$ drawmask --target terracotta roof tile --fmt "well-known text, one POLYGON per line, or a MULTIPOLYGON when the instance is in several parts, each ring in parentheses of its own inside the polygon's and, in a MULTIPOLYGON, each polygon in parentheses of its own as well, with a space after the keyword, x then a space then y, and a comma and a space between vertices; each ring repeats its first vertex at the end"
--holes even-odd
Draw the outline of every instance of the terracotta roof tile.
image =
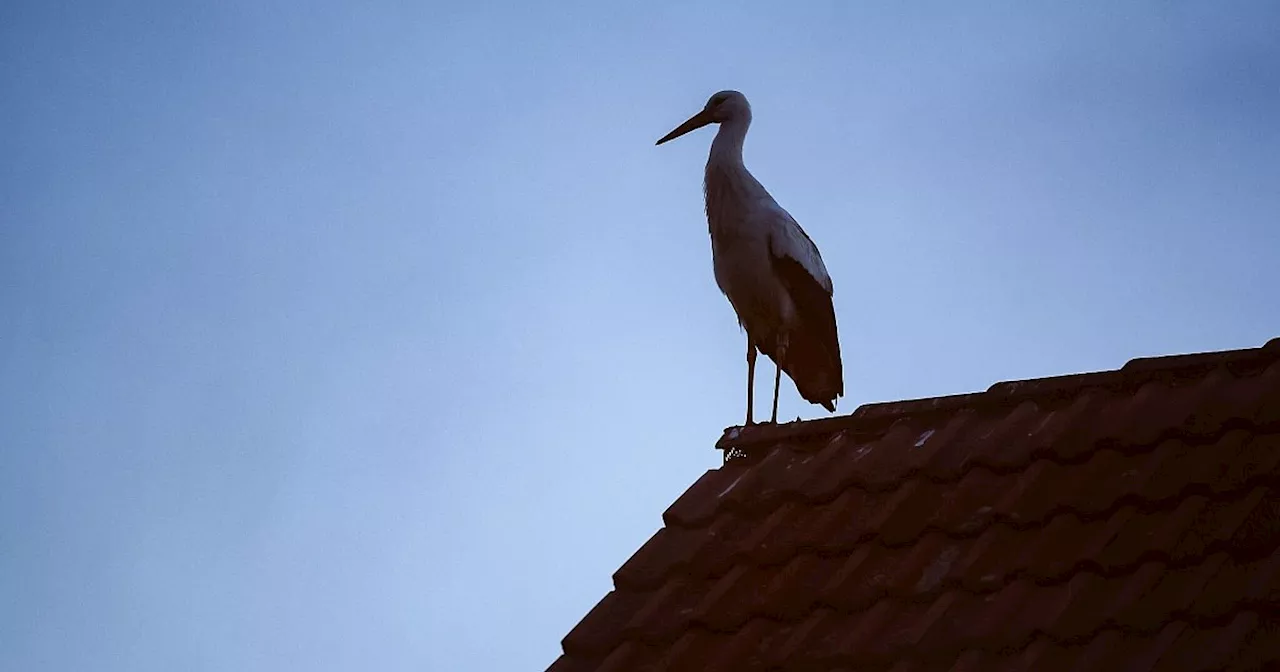
POLYGON ((1262 669, 1280 660, 1280 338, 1260 349, 1134 360, 1118 371, 999 383, 982 393, 863 406, 849 416, 786 425, 731 428, 717 445, 732 459, 703 475, 663 515, 664 526, 614 574, 614 589, 566 637, 553 670, 925 670, 1262 669))

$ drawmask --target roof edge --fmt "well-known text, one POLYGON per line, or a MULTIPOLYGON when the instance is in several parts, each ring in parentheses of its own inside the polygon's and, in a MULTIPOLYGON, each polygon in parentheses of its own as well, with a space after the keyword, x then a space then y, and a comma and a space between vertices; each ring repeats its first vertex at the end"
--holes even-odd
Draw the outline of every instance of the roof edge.
POLYGON ((1202 375, 1219 366, 1244 366, 1269 363, 1280 358, 1280 337, 1275 337, 1259 347, 1186 354, 1139 357, 1130 360, 1119 369, 993 383, 986 391, 898 401, 863 404, 847 415, 777 424, 759 424, 748 426, 732 426, 725 429, 714 448, 725 451, 746 450, 753 446, 799 440, 840 431, 878 434, 903 417, 916 417, 947 413, 963 408, 977 408, 1013 404, 1033 398, 1038 400, 1064 397, 1088 388, 1104 388, 1118 390, 1135 389, 1154 380, 1174 380, 1202 375))

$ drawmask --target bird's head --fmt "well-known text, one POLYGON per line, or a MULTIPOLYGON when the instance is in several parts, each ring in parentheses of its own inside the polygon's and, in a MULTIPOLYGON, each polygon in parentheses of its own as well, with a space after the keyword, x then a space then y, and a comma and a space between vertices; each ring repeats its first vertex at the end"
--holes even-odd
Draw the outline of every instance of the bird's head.
POLYGON ((724 90, 716 93, 710 97, 703 109, 655 143, 659 145, 692 131, 712 123, 723 123, 740 120, 749 120, 751 116, 750 106, 745 96, 741 92, 730 90, 724 90))

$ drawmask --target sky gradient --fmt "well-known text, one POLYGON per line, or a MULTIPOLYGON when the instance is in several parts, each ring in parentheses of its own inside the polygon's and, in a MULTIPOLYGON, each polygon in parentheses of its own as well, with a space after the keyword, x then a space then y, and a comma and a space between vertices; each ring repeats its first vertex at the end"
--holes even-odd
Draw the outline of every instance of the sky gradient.
MULTIPOLYGON (((1132 357, 1257 346, 1280 333, 1280 6, 1273 2, 1090 2, 1046 9, 1025 3, 739 3, 286 3, 9 2, 0 7, 0 509, 0 670, 542 670, 559 654, 559 640, 611 588, 611 575, 661 524, 661 512, 719 457, 712 443, 745 414, 745 339, 713 281, 700 178, 714 128, 652 146, 721 88, 741 89, 754 105, 746 164, 819 245, 833 279, 847 383, 840 414, 866 403, 982 390, 997 381, 1116 368, 1132 357)), ((780 417, 823 417, 784 381, 780 417)), ((769 362, 759 377, 758 414, 767 414, 769 362)))

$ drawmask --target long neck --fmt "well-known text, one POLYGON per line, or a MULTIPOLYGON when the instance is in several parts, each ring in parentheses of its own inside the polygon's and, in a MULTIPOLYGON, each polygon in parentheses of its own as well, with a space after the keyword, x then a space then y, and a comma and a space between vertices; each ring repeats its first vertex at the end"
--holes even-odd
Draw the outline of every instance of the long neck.
POLYGON ((722 122, 710 150, 704 180, 704 190, 707 218, 713 239, 718 235, 725 235, 745 219, 748 205, 761 196, 768 196, 764 189, 745 167, 742 154, 743 144, 750 121, 750 117, 722 122))
POLYGON ((743 147, 748 128, 752 119, 747 116, 732 119, 722 122, 712 143, 709 160, 713 162, 735 164, 739 166, 743 166, 743 147))

